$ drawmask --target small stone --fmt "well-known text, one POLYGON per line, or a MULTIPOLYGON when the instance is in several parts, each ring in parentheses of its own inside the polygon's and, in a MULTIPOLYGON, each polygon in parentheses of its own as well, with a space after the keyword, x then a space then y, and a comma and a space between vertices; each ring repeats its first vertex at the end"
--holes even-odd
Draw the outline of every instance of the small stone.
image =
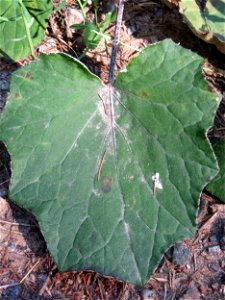
POLYGON ((164 10, 163 9, 159 9, 157 8, 155 12, 155 17, 159 18, 163 16, 164 10))
POLYGON ((189 250, 186 245, 182 242, 178 242, 180 243, 175 244, 173 254, 172 262, 176 265, 182 266, 183 265, 191 258, 191 255, 189 250))
POLYGON ((109 12, 112 12, 115 8, 115 4, 114 0, 104 0, 106 1, 102 1, 102 5, 103 13, 105 13, 105 14, 109 12))
POLYGON ((181 300, 194 300, 201 299, 200 293, 197 287, 193 285, 191 285, 186 291, 184 295, 180 298, 178 299, 181 300))
POLYGON ((5 188, 0 188, 0 197, 4 197, 3 198, 7 196, 8 194, 8 190, 5 188))
POLYGON ((35 275, 31 273, 29 276, 29 281, 35 283, 36 277, 35 275))
POLYGON ((222 285, 223 283, 224 285, 225 279, 225 274, 222 272, 218 273, 215 277, 215 282, 217 282, 217 283, 222 285))
POLYGON ((9 90, 9 82, 6 80, 2 80, 0 85, 0 89, 1 91, 5 91, 9 90))
POLYGON ((216 246, 210 246, 208 249, 208 253, 211 254, 217 253, 221 252, 220 246, 218 245, 214 245, 216 246))
POLYGON ((130 25, 127 30, 129 35, 134 35, 132 34, 136 33, 137 29, 135 25, 130 25))
POLYGON ((213 283, 211 286, 212 289, 216 291, 218 291, 220 286, 218 283, 213 283))
POLYGON ((39 277, 40 281, 44 282, 48 277, 46 274, 40 274, 39 277))
POLYGON ((225 296, 225 284, 223 284, 220 289, 220 294, 223 296, 225 296))
POLYGON ((142 299, 145 300, 153 300, 154 298, 154 291, 151 289, 143 289, 142 294, 142 299))
POLYGON ((220 238, 218 235, 219 234, 214 234, 209 237, 209 242, 213 243, 212 244, 211 246, 209 243, 208 252, 209 254, 218 253, 221 251, 220 244, 219 246, 220 238))
POLYGON ((9 248, 13 250, 16 249, 16 245, 14 243, 10 243, 9 246, 9 248))
POLYGON ((220 265, 219 261, 212 261, 214 262, 210 262, 208 265, 208 269, 211 271, 216 272, 220 269, 220 265))
POLYGON ((186 266, 189 271, 191 269, 191 265, 189 264, 186 265, 186 266))
POLYGON ((174 292, 172 288, 168 288, 165 296, 165 290, 164 288, 160 288, 158 292, 158 296, 157 300, 160 299, 160 300, 163 299, 173 299, 174 295, 174 292))
POLYGON ((219 242, 219 236, 217 234, 213 234, 215 235, 212 235, 209 237, 209 241, 212 242, 216 243, 219 242))
POLYGON ((220 247, 224 252, 225 248, 225 235, 223 235, 220 240, 220 247))

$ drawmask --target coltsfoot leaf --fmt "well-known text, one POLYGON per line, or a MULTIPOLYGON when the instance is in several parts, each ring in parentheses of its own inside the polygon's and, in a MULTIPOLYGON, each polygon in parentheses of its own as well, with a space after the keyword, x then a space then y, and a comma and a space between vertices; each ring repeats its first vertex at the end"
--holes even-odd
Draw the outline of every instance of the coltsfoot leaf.
POLYGON ((47 56, 43 55, 36 61, 18 70, 13 76, 11 87, 11 95, 1 119, 0 128, 1 137, 6 144, 11 155, 12 162, 11 199, 18 204, 32 211, 38 221, 51 253, 59 268, 64 271, 90 269, 141 285, 145 283, 159 262, 162 255, 169 246, 177 241, 191 236, 195 230, 195 220, 199 196, 202 189, 217 172, 217 167, 212 150, 206 138, 205 132, 212 123, 217 104, 218 95, 210 91, 201 74, 202 59, 196 54, 186 50, 168 39, 146 49, 128 65, 127 69, 117 77, 114 91, 112 87, 106 87, 80 63, 65 55, 55 54, 47 56), (112 94, 114 99, 112 106, 109 99, 112 94))

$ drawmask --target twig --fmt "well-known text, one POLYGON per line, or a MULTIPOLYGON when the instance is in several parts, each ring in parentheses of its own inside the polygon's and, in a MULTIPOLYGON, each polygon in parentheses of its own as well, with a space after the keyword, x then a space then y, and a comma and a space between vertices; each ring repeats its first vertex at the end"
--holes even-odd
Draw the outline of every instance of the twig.
POLYGON ((46 260, 46 256, 44 259, 39 259, 31 268, 27 273, 18 283, 14 283, 0 286, 0 289, 4 289, 12 287, 17 286, 23 283, 30 274, 40 263, 45 261, 46 260))
POLYGON ((31 268, 24 277, 20 280, 19 284, 22 284, 30 274, 42 260, 43 263, 45 259, 46 261, 46 258, 42 259, 39 259, 31 268))
POLYGON ((105 150, 102 157, 99 167, 98 171, 97 176, 98 181, 100 181, 102 167, 105 159, 106 154, 106 150, 105 150))
MULTIPOLYGON (((19 235, 23 235, 23 233, 19 231, 11 230, 11 228, 9 229, 7 229, 3 227, 0 229, 1 230, 12 233, 19 234, 19 235)), ((2 224, 1 226, 3 226, 2 224)))
POLYGON ((0 286, 0 289, 4 289, 16 286, 17 286, 21 283, 11 283, 13 284, 8 284, 0 286))
POLYGON ((47 286, 51 280, 51 277, 53 273, 53 271, 57 269, 56 265, 54 265, 50 271, 47 278, 44 283, 40 291, 39 292, 39 296, 42 296, 43 295, 45 290, 49 293, 51 294, 51 293, 48 289, 47 291, 47 286))
POLYGON ((114 38, 112 49, 111 59, 110 64, 108 81, 112 86, 114 82, 114 73, 116 61, 117 51, 118 49, 120 32, 122 21, 124 5, 124 0, 119 0, 118 6, 118 10, 116 24, 114 38))
POLYGON ((37 225, 35 225, 23 223, 10 222, 5 220, 0 219, 0 223, 7 224, 14 226, 14 225, 17 226, 22 226, 33 227, 37 227, 37 225))

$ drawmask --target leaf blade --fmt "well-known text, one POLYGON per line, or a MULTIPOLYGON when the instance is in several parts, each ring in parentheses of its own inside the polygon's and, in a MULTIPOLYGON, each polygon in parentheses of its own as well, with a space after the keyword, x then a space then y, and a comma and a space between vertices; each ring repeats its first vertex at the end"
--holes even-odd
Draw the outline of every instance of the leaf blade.
POLYGON ((219 173, 217 175, 207 186, 208 191, 220 199, 225 202, 225 144, 224 140, 217 142, 213 147, 215 154, 217 158, 220 169, 219 173))
POLYGON ((40 60, 20 69, 14 76, 11 89, 11 98, 1 119, 0 132, 12 156, 12 166, 13 170, 11 190, 11 196, 14 201, 32 211, 38 220, 43 234, 55 261, 62 271, 73 270, 90 269, 141 285, 145 283, 166 249, 178 240, 191 236, 195 229, 195 218, 199 195, 202 188, 210 178, 216 174, 217 169, 213 154, 204 134, 211 123, 216 105, 217 95, 210 92, 201 76, 200 57, 167 40, 146 50, 129 65, 126 72, 119 75, 115 83, 121 95, 116 94, 114 122, 110 122, 109 117, 105 112, 104 101, 107 109, 107 91, 98 78, 88 72, 83 65, 66 56, 58 54, 46 56, 42 55, 40 60), (111 151, 112 140, 109 133, 115 122, 116 151, 111 151), (153 174, 158 173, 162 189, 154 190, 153 174), (106 153, 98 181, 98 169, 106 149, 106 153), (98 97, 102 93, 103 101, 98 97))
POLYGON ((0 39, 0 45, 1 55, 6 56, 14 60, 26 57, 31 53, 30 45, 27 38, 27 34, 22 15, 23 14, 29 26, 30 31, 30 35, 32 39, 34 47, 42 41, 44 37, 44 33, 47 22, 48 17, 49 17, 53 7, 51 0, 44 1, 32 0, 15 1, 13 0, 2 0, 0 3, 1 18, 9 20, 6 22, 1 22, 0 25, 1 34, 0 39))

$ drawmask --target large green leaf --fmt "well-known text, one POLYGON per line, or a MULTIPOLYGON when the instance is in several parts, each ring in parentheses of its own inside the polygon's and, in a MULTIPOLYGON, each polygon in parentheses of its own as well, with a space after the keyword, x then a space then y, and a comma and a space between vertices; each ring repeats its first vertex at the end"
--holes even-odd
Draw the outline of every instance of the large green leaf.
POLYGON ((26 30, 26 25, 31 37, 34 46, 38 45, 44 38, 44 34, 48 19, 53 7, 51 0, 22 0, 20 4, 20 0, 1 0, 0 3, 0 51, 1 55, 7 56, 14 60, 16 60, 28 56, 31 52, 29 41, 29 37, 26 30))
POLYGON ((225 52, 225 4, 224 0, 210 0, 204 1, 186 0, 182 0, 179 2, 180 10, 184 16, 186 21, 190 26, 193 31, 201 38, 208 42, 215 44, 224 54, 225 52))
POLYGON ((65 55, 57 54, 47 56, 41 55, 39 60, 17 71, 13 77, 11 88, 11 95, 1 119, 0 130, 1 137, 8 147, 12 160, 11 198, 20 205, 32 211, 38 220, 49 249, 60 269, 64 270, 90 269, 141 285, 145 283, 156 266, 165 250, 172 244, 181 239, 191 236, 195 230, 195 220, 199 196, 203 187, 218 171, 212 151, 205 136, 206 130, 212 122, 217 103, 217 95, 210 91, 201 74, 202 59, 197 55, 175 44, 169 39, 145 50, 129 64, 127 69, 117 77, 115 85, 117 90, 114 94, 114 114, 110 108, 108 97, 112 89, 106 87, 80 63, 65 55))
POLYGON ((214 150, 219 163, 220 171, 217 175, 207 187, 208 190, 217 197, 221 199, 221 200, 225 202, 225 141, 223 140, 214 145, 214 150))

